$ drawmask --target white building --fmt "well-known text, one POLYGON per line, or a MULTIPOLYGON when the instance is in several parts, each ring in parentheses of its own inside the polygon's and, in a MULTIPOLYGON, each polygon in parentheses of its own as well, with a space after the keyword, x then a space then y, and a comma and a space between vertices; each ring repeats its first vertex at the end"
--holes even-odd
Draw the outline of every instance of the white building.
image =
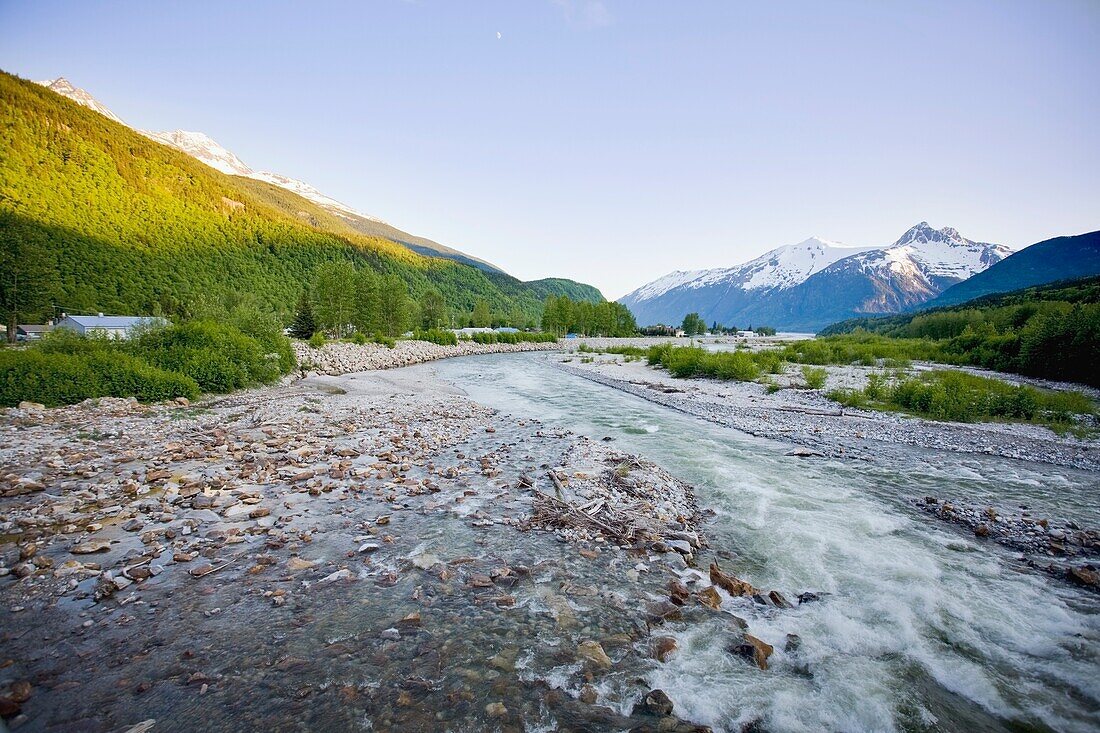
POLYGON ((97 315, 67 315, 53 327, 56 328, 65 328, 87 336, 106 336, 110 338, 128 339, 136 329, 155 327, 165 325, 166 321, 162 318, 151 316, 106 316, 101 313, 97 315))

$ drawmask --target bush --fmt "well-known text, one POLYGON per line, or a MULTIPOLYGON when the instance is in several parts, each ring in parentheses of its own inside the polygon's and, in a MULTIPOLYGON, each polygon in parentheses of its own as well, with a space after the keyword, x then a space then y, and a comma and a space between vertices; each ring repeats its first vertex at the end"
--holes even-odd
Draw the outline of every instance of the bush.
POLYGON ((326 341, 324 334, 319 331, 313 334, 308 340, 309 346, 315 349, 319 349, 323 347, 326 341))
POLYGON ((272 383, 283 373, 281 362, 277 354, 271 353, 256 339, 231 326, 210 321, 192 321, 145 334, 129 345, 131 352, 158 367, 190 376, 205 392, 223 393, 259 383, 272 383))
POLYGON ((802 367, 802 374, 807 386, 811 389, 818 390, 823 388, 827 381, 828 373, 826 369, 822 368, 815 368, 807 365, 802 367))
POLYGON ((457 345, 458 339, 455 333, 451 331, 433 328, 426 330, 417 329, 413 335, 413 339, 433 343, 438 345, 453 346, 457 345))
POLYGON ((199 386, 189 377, 159 369, 133 356, 105 346, 100 349, 79 348, 76 353, 49 352, 35 347, 20 351, 8 350, 0 352, 0 406, 14 406, 25 400, 40 402, 48 406, 72 404, 94 397, 136 397, 145 403, 182 397, 193 399, 199 396, 199 386))

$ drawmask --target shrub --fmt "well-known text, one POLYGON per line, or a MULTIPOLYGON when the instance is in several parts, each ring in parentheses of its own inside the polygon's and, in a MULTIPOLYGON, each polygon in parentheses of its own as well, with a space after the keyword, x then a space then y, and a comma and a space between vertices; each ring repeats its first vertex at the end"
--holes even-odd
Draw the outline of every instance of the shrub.
POLYGON ((319 349, 323 347, 326 341, 325 335, 319 331, 313 334, 308 340, 309 346, 315 349, 319 349))
POLYGON ((447 346, 445 345, 455 346, 458 342, 458 338, 454 332, 435 328, 425 330, 417 329, 413 335, 414 339, 447 346))
POLYGON ((80 349, 75 353, 48 352, 37 348, 31 348, 21 351, 0 351, 0 406, 14 406, 25 400, 40 402, 48 406, 76 403, 88 398, 109 396, 118 397, 135 397, 146 402, 185 397, 193 399, 199 395, 199 388, 194 380, 184 375, 159 369, 131 355, 107 348, 95 349, 80 349))
POLYGON ((826 369, 822 368, 815 368, 807 365, 802 367, 802 375, 807 385, 811 389, 818 390, 823 388, 827 381, 828 373, 826 369))
POLYGON ((203 391, 221 393, 256 384, 274 382, 283 372, 278 355, 271 353, 256 339, 231 326, 210 321, 191 321, 145 334, 131 344, 131 352, 161 369, 183 373, 195 380, 203 391))

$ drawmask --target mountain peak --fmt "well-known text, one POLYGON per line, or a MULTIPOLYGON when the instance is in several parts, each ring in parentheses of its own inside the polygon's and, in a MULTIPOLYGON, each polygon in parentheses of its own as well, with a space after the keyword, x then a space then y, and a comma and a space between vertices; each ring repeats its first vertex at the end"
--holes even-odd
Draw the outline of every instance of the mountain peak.
POLYGON ((62 76, 52 80, 37 81, 36 83, 81 105, 97 112, 117 123, 126 124, 108 108, 84 89, 76 87, 64 77, 62 76))
POLYGON ((974 243, 960 235, 956 229, 949 227, 938 229, 933 228, 928 222, 923 221, 908 229, 892 246, 900 246, 908 244, 942 243, 968 245, 974 243))

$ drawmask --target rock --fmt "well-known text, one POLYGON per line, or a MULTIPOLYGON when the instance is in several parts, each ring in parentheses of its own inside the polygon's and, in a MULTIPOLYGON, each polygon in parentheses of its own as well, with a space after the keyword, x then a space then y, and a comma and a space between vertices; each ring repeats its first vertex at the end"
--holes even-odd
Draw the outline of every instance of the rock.
POLYGON ((743 642, 732 647, 731 651, 738 655, 754 661, 761 670, 768 670, 768 659, 774 651, 772 646, 749 634, 745 634, 743 642))
POLYGON ((103 539, 95 539, 71 548, 70 552, 77 555, 88 554, 92 554, 109 550, 111 544, 109 540, 103 539))
POLYGON ((586 683, 582 687, 579 696, 579 700, 584 703, 590 705, 595 704, 598 699, 598 692, 594 686, 586 683))
POLYGON ((316 563, 309 561, 297 556, 295 556, 288 559, 287 566, 289 570, 295 571, 308 569, 314 567, 316 563))
POLYGON ((697 591, 695 595, 700 604, 712 609, 716 610, 720 609, 722 601, 721 596, 713 586, 708 587, 697 591))
POLYGON ((204 562, 189 569, 189 574, 195 577, 202 577, 214 571, 214 566, 208 562, 204 562))
POLYGON ((674 707, 672 702, 668 696, 663 690, 656 689, 649 692, 634 706, 633 713, 636 715, 650 715, 663 718, 671 715, 674 707))
POLYGON ((790 633, 786 635, 786 642, 783 650, 787 653, 792 653, 796 652, 800 649, 802 641, 800 636, 796 634, 790 633))
POLYGON ((249 511, 249 518, 254 519, 258 519, 270 515, 270 509, 263 507, 255 507, 249 511))
POLYGON ((68 560, 53 570, 56 577, 64 577, 80 573, 85 570, 84 564, 75 560, 68 560))
POLYGON ((665 662, 678 647, 675 637, 663 636, 655 638, 655 657, 661 662, 665 662))
POLYGON ((400 631, 396 628, 391 627, 382 631, 380 635, 382 639, 391 640, 398 640, 402 637, 400 631))
POLYGON ((804 592, 799 594, 797 598, 800 605, 806 603, 815 602, 820 600, 820 596, 818 594, 811 592, 804 592))
POLYGON ((345 568, 327 575, 318 582, 322 584, 335 582, 337 581, 351 579, 353 576, 350 570, 345 568))
POLYGON ((669 596, 672 603, 682 606, 686 604, 690 597, 690 591, 682 582, 677 579, 671 579, 668 584, 669 596))
POLYGON ((1085 567, 1070 567, 1067 571, 1067 575, 1070 580, 1078 584, 1088 587, 1100 587, 1100 574, 1096 570, 1085 567))
POLYGON ((778 608, 788 609, 793 608, 793 605, 789 602, 786 599, 779 591, 773 590, 768 593, 769 600, 778 608))
POLYGON ((980 523, 974 527, 974 534, 979 537, 986 537, 990 535, 990 530, 988 526, 984 523, 980 523))
POLYGON ((795 448, 785 453, 786 456, 790 456, 803 458, 814 457, 824 457, 824 454, 807 448, 795 448))
POLYGON ((18 406, 18 409, 34 412, 40 412, 45 411, 46 408, 44 404, 30 401, 21 401, 18 406))
POLYGON ((8 696, 12 701, 20 704, 25 702, 31 697, 32 691, 32 684, 26 680, 20 680, 13 683, 10 688, 8 696))
POLYGON ((12 573, 19 578, 25 578, 34 574, 36 568, 30 563, 19 563, 12 568, 12 573))
POLYGON ((577 648, 577 657, 583 661, 598 669, 609 669, 612 665, 612 661, 605 651, 600 643, 593 640, 587 640, 580 643, 577 648))
POLYGON ((711 582, 729 593, 733 596, 752 596, 760 592, 750 584, 722 571, 716 562, 712 562, 710 566, 710 578, 711 582))
POLYGON ((139 519, 135 517, 122 524, 121 527, 124 531, 133 532, 140 531, 144 527, 144 523, 139 519))
POLYGON ((490 703, 485 706, 485 710, 488 715, 496 718, 503 717, 508 714, 508 711, 504 704, 499 702, 493 702, 495 703, 490 703))
POLYGON ((360 553, 372 553, 380 549, 381 545, 375 542, 367 542, 359 546, 358 551, 360 553))

